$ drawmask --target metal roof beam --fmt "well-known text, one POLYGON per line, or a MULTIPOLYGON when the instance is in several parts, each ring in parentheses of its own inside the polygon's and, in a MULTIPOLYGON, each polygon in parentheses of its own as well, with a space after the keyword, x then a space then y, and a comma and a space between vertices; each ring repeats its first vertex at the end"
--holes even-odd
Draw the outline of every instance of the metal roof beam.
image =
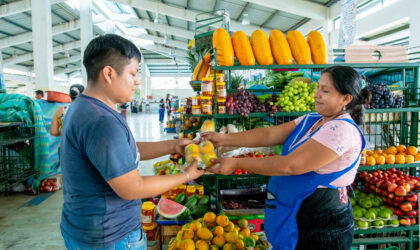
MULTIPOLYGON (((16 57, 10 58, 7 59, 3 61, 3 65, 6 66, 21 63, 27 61, 34 60, 33 53, 28 53, 16 57)), ((80 48, 80 41, 78 40, 76 41, 75 41, 59 45, 53 47, 53 52, 54 54, 59 53, 70 50, 78 48, 80 48)))
POLYGON ((66 58, 55 60, 54 59, 54 64, 55 68, 57 66, 62 66, 67 64, 76 62, 81 60, 81 56, 82 55, 79 54, 66 58))
POLYGON ((73 66, 68 68, 58 69, 54 71, 54 75, 70 73, 71 72, 80 70, 80 65, 75 65, 77 66, 73 66))
POLYGON ((327 12, 328 8, 322 5, 307 1, 299 0, 242 0, 244 1, 263 6, 269 8, 286 12, 297 15, 299 16, 317 20, 327 20, 327 12))
POLYGON ((180 49, 185 50, 187 49, 187 45, 184 43, 179 41, 171 40, 173 39, 168 39, 168 43, 166 44, 164 44, 164 38, 146 34, 142 34, 138 36, 134 36, 137 38, 148 40, 152 41, 156 43, 163 44, 170 47, 175 47, 180 49))
MULTIPOLYGON (((21 1, 18 1, 10 3, 3 5, 0 6, 0 18, 6 17, 12 15, 31 10, 31 0, 25 0, 21 1)), ((51 4, 60 3, 58 2, 62 2, 65 0, 51 0, 51 4)))
MULTIPOLYGON (((166 59, 145 59, 145 62, 148 64, 167 64, 165 65, 169 64, 172 64, 173 60, 168 58, 169 59, 164 58, 166 59)), ((183 63, 185 62, 180 60, 174 59, 178 62, 176 63, 183 63)), ((150 68, 154 67, 152 66, 154 65, 149 65, 150 68)))
MULTIPOLYGON (((156 12, 160 14, 169 16, 183 20, 188 21, 195 22, 195 18, 197 14, 201 14, 198 12, 179 7, 176 7, 161 3, 162 2, 157 2, 149 0, 114 0, 118 3, 128 5, 137 8, 149 11, 156 12)), ((230 23, 230 29, 233 31, 243 30, 246 34, 251 35, 254 30, 259 29, 265 31, 268 35, 271 30, 267 29, 261 28, 255 25, 248 25, 244 26, 239 22, 231 20, 230 23)), ((207 15, 200 15, 204 18, 209 18, 213 16, 209 14, 207 15)), ((184 38, 190 39, 193 38, 194 34, 184 38)), ((219 27, 216 23, 213 27, 219 27)), ((289 2, 293 2, 292 0, 289 2)))
MULTIPOLYGON (((25 32, 18 35, 10 37, 8 37, 0 39, 0 49, 20 44, 32 41, 32 32, 25 32)), ((80 25, 79 20, 72 20, 70 21, 62 24, 56 25, 52 27, 52 36, 57 35, 66 32, 79 29, 80 25)))

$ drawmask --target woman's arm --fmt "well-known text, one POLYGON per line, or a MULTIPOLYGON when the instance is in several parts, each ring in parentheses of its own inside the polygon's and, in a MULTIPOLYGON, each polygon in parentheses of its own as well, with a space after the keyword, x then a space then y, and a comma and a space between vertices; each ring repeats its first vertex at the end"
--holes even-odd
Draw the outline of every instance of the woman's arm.
POLYGON ((298 175, 317 170, 326 165, 336 160, 339 156, 337 153, 313 139, 308 139, 307 141, 297 148, 287 156, 277 156, 261 158, 222 158, 215 161, 215 163, 219 163, 219 166, 207 169, 210 172, 228 175, 235 171, 237 169, 243 169, 258 174, 270 176, 279 176, 298 175))
POLYGON ((216 147, 223 146, 251 147, 273 146, 284 143, 289 135, 293 130, 296 126, 295 121, 291 121, 277 126, 266 128, 259 128, 239 133, 226 134, 222 134, 211 132, 202 134, 201 137, 206 140, 210 140, 216 147))
POLYGON ((64 110, 63 107, 58 107, 53 116, 51 122, 50 130, 50 134, 53 136, 61 136, 61 131, 59 127, 58 120, 58 118, 62 115, 64 110))

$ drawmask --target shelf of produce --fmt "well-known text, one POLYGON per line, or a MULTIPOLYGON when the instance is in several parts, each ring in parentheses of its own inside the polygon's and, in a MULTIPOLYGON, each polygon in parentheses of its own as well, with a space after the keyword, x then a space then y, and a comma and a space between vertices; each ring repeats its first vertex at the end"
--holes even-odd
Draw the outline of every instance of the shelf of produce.
POLYGON ((411 168, 420 167, 420 162, 414 162, 416 163, 402 164, 387 164, 383 165, 365 166, 359 166, 358 170, 359 172, 362 171, 381 170, 395 168, 399 169, 406 168, 411 168))
POLYGON ((326 68, 334 66, 347 66, 355 68, 394 68, 398 69, 399 68, 420 67, 420 63, 394 63, 372 64, 368 64, 358 63, 354 64, 340 63, 335 64, 309 64, 305 65, 301 64, 299 65, 295 64, 289 65, 279 65, 275 64, 271 65, 259 65, 243 66, 239 65, 231 66, 215 66, 214 69, 217 70, 245 70, 266 69, 319 69, 326 68))
POLYGON ((390 227, 379 229, 357 229, 354 234, 355 236, 352 243, 353 246, 360 245, 375 245, 382 244, 405 243, 409 244, 407 249, 413 250, 413 243, 419 241, 418 235, 414 235, 414 233, 419 231, 419 225, 413 225, 411 226, 390 227), (398 234, 406 234, 404 235, 400 235, 398 234))

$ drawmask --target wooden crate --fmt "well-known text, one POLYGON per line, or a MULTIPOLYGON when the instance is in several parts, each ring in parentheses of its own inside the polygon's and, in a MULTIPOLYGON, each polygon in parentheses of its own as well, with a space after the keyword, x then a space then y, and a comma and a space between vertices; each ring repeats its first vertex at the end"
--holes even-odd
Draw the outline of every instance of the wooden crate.
POLYGON ((161 239, 160 241, 162 250, 165 245, 167 246, 172 238, 175 238, 178 232, 182 229, 182 225, 160 225, 160 231, 161 239))

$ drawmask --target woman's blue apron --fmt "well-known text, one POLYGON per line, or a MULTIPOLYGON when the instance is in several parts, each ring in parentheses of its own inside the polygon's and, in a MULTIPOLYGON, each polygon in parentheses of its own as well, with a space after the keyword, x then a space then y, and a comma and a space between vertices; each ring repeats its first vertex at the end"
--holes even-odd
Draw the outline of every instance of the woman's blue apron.
MULTIPOLYGON (((359 162, 361 151, 358 157, 350 166, 341 171, 328 174, 319 174, 313 171, 301 175, 285 176, 272 176, 269 182, 266 202, 264 230, 268 240, 272 245, 273 249, 290 250, 295 249, 298 241, 298 230, 296 220, 296 215, 303 200, 314 192, 319 185, 334 189, 338 189, 338 187, 331 186, 330 183, 337 179, 352 169, 359 162)), ((294 150, 315 134, 319 129, 315 130, 306 138, 300 142, 299 141, 305 134, 322 116, 316 113, 312 113, 307 115, 295 128, 288 137, 283 147, 282 155, 288 155, 294 150)), ((338 119, 346 121, 354 125, 360 132, 362 139, 362 151, 365 146, 365 139, 359 127, 350 119, 338 119)))

